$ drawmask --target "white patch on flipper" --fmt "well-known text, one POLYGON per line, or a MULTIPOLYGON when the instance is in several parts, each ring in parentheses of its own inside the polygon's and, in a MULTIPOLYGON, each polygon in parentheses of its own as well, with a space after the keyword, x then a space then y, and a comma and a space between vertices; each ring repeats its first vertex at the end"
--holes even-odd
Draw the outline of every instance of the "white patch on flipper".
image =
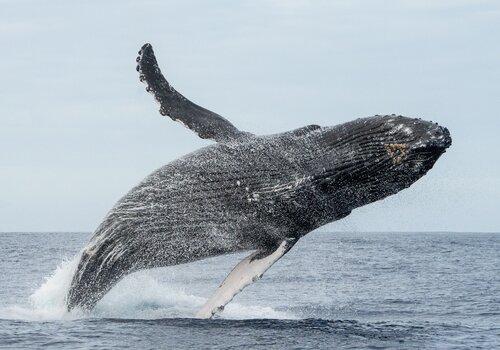
POLYGON ((295 239, 288 239, 281 242, 278 248, 272 253, 260 259, 254 259, 261 251, 254 252, 237 264, 222 283, 211 298, 206 302, 196 315, 197 318, 211 318, 217 312, 223 310, 225 305, 229 303, 239 292, 259 278, 277 261, 288 252, 296 241, 295 239))

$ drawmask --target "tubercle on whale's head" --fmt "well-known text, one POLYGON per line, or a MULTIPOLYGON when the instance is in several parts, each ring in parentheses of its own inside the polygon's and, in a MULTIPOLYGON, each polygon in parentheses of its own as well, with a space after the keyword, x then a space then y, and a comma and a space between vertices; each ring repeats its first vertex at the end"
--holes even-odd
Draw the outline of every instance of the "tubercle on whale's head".
POLYGON ((394 115, 386 115, 359 119, 333 127, 325 129, 320 138, 319 146, 325 154, 320 164, 315 165, 317 182, 320 190, 328 195, 335 196, 337 209, 341 212, 346 212, 358 207, 386 197, 408 187, 428 172, 437 160, 451 145, 452 140, 448 129, 432 122, 394 115))

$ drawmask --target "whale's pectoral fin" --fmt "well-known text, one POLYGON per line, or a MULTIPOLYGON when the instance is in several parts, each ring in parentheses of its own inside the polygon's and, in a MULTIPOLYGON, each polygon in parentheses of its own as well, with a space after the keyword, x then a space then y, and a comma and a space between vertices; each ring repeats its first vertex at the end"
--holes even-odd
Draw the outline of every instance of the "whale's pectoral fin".
POLYGON ((160 105, 160 114, 169 116, 172 120, 180 122, 195 132, 203 139, 212 139, 219 142, 231 141, 250 134, 245 132, 240 131, 227 120, 221 116, 202 107, 197 105, 184 97, 172 87, 161 73, 152 48, 151 44, 145 44, 141 49, 137 58, 137 69, 140 75, 140 80, 146 83, 148 92, 152 93, 156 100, 160 105))
POLYGON ((290 250, 298 239, 290 238, 281 242, 279 246, 273 250, 259 250, 254 252, 238 263, 225 279, 210 299, 203 306, 195 316, 199 318, 211 318, 215 313, 224 309, 224 306, 232 300, 234 296, 263 275, 270 267, 290 250))

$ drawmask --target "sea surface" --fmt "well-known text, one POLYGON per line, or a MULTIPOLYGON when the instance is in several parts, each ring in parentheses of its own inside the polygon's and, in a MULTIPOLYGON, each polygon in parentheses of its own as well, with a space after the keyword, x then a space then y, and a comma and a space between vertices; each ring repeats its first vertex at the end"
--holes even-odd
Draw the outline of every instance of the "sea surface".
POLYGON ((66 313, 64 299, 76 262, 75 257, 90 237, 90 233, 0 233, 0 348, 41 349, 178 349, 185 348, 208 349, 442 349, 500 349, 500 234, 470 233, 337 233, 315 232, 305 237, 266 273, 263 278, 240 293, 215 320, 194 320, 194 314, 237 262, 247 254, 238 254, 209 259, 190 264, 139 272, 124 279, 104 298, 90 314, 80 312, 66 313))

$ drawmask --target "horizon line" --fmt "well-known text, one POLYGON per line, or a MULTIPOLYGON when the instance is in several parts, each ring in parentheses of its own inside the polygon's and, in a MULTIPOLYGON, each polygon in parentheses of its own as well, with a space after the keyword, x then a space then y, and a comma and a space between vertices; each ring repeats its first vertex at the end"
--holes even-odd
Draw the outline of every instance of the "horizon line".
MULTIPOLYGON (((375 234, 390 233, 399 233, 403 234, 412 233, 427 233, 442 234, 446 233, 467 234, 499 234, 500 231, 457 231, 437 230, 415 231, 412 230, 408 231, 400 231, 396 230, 386 231, 366 231, 362 230, 356 231, 351 230, 341 231, 336 230, 334 231, 319 230, 315 230, 308 233, 370 233, 375 234)), ((69 234, 90 234, 94 231, 72 231, 50 230, 45 230, 43 231, 0 231, 0 234, 40 234, 47 233, 60 234, 64 233, 69 234)))

